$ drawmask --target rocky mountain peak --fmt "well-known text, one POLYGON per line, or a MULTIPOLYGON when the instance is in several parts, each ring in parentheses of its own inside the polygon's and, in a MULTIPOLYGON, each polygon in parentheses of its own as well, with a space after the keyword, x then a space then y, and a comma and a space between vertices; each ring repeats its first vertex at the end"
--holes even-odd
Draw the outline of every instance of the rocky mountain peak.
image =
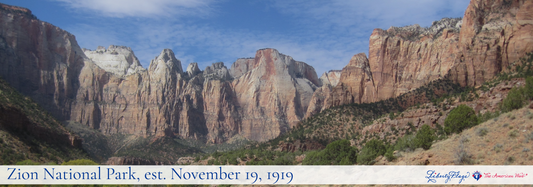
POLYGON ((240 58, 238 59, 234 62, 229 70, 230 75, 235 78, 242 76, 242 75, 252 69, 248 66, 252 64, 253 64, 255 58, 251 57, 249 58, 240 58))
POLYGON ((98 46, 96 50, 92 51, 84 48, 83 51, 88 58, 92 60, 95 64, 106 71, 114 74, 120 77, 122 77, 137 73, 145 70, 142 66, 137 58, 134 54, 130 47, 110 45, 107 49, 102 46, 98 46))
POLYGON ((404 39, 411 40, 418 40, 425 36, 437 36, 437 37, 441 35, 445 29, 459 33, 462 25, 462 18, 443 18, 440 20, 432 22, 432 26, 424 28, 417 24, 401 27, 396 27, 392 26, 385 32, 390 36, 398 36, 404 39))
POLYGON ((167 69, 172 72, 184 73, 183 72, 183 71, 180 60, 176 59, 175 55, 171 49, 164 49, 160 54, 160 55, 154 58, 151 62, 149 67, 149 71, 153 72, 165 69, 167 69))
POLYGON ((227 68, 224 64, 223 62, 216 62, 218 63, 214 63, 210 66, 208 66, 206 67, 204 76, 209 79, 217 79, 226 80, 231 79, 231 76, 227 68))
POLYGON ((199 68, 197 63, 195 62, 191 63, 190 63, 187 68, 186 72, 188 77, 192 77, 202 72, 201 71, 199 68))
POLYGON ((340 79, 341 73, 343 71, 339 70, 331 70, 327 72, 324 72, 320 78, 319 78, 322 85, 329 85, 333 87, 335 87, 338 83, 340 79))
POLYGON ((368 59, 365 53, 360 53, 355 55, 354 55, 351 59, 348 65, 346 66, 353 66, 359 68, 365 69, 366 71, 370 71, 368 61, 368 59))
POLYGON ((21 7, 9 5, 4 4, 0 3, 0 10, 4 12, 17 13, 21 13, 31 17, 36 18, 29 9, 21 7))

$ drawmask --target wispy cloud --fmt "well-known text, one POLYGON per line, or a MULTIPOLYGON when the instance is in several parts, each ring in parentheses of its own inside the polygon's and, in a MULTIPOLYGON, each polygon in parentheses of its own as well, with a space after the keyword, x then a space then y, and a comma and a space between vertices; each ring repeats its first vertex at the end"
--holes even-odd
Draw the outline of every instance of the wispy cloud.
POLYGON ((179 15, 179 16, 188 15, 197 15, 208 14, 210 9, 209 4, 212 0, 89 0, 91 1, 83 0, 55 0, 63 3, 64 5, 77 11, 81 11, 89 13, 95 13, 100 16, 121 18, 126 17, 161 17, 159 16, 167 17, 179 15))

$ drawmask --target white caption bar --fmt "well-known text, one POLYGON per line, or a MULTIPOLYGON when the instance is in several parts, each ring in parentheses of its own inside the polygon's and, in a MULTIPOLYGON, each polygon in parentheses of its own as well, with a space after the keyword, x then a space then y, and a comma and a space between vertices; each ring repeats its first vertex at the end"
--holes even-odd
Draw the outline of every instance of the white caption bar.
POLYGON ((533 184, 533 166, 179 166, 112 166, 108 165, 92 166, 59 166, 45 165, 33 166, 1 165, 0 170, 0 184, 142 184, 533 184))

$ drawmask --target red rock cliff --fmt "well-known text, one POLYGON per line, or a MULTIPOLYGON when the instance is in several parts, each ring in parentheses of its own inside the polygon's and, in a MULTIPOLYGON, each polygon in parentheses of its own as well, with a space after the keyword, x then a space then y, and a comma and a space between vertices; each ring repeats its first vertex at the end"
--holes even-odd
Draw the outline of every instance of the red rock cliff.
MULTIPOLYGON (((368 64, 362 62, 358 69, 353 62, 353 58, 343 70, 339 83, 327 95, 315 93, 316 98, 311 99, 313 106, 321 105, 323 109, 333 106, 352 103, 373 102, 395 97, 424 85, 434 80, 446 77, 463 86, 477 86, 490 79, 500 72, 505 71, 509 64, 515 61, 526 53, 533 51, 533 2, 522 0, 472 0, 469 5, 462 20, 446 18, 435 22, 428 28, 422 28, 417 25, 398 28, 393 26, 387 30, 375 29, 370 37, 368 64), (362 80, 366 80, 365 84, 361 84, 362 80), (317 104, 316 100, 322 102, 317 104), (363 71, 367 69, 371 71, 363 71)), ((310 110, 305 116, 309 116, 321 110, 310 110)), ((364 54, 358 59, 363 59, 364 54)), ((317 91, 323 92, 324 88, 317 91)))

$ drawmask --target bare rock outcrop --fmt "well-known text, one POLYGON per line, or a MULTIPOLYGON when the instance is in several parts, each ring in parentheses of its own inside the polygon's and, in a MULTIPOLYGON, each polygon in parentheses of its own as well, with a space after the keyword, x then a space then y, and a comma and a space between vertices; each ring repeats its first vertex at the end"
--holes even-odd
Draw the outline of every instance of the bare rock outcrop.
POLYGON ((227 80, 231 79, 231 76, 228 69, 227 68, 224 64, 223 62, 216 62, 218 63, 214 63, 210 66, 207 66, 205 70, 204 77, 206 77, 208 79, 216 79, 227 80))
POLYGON ((73 120, 107 134, 123 133, 144 136, 177 136, 181 138, 203 140, 210 143, 222 143, 237 135, 256 141, 265 141, 276 137, 294 127, 302 119, 332 106, 353 103, 367 103, 396 97, 437 79, 449 78, 464 86, 477 86, 501 72, 525 53, 533 51, 533 29, 532 2, 524 0, 508 1, 486 0, 472 0, 462 20, 446 18, 433 23, 431 27, 425 28, 415 25, 400 28, 392 27, 387 30, 375 29, 370 37, 369 55, 356 54, 341 72, 333 71, 319 79, 313 67, 298 61, 273 49, 259 49, 254 58, 245 58, 236 60, 229 69, 222 63, 214 63, 202 72, 196 63, 190 64, 184 73, 181 63, 170 49, 165 49, 153 59, 147 69, 142 68, 131 49, 127 47, 111 46, 107 49, 100 47, 96 51, 83 50, 79 47, 73 35, 48 23, 37 20, 28 9, 0 4, 0 75, 16 89, 31 97, 60 120, 73 120))
POLYGON ((332 106, 353 103, 368 103, 393 98, 422 86, 437 79, 448 78, 463 86, 478 86, 503 71, 507 71, 511 64, 527 53, 533 51, 533 18, 532 14, 533 2, 521 0, 516 1, 472 0, 466 11, 463 19, 455 18, 445 18, 439 21, 433 22, 432 26, 425 28, 415 25, 403 27, 392 27, 387 30, 375 29, 370 37, 370 41, 368 61, 369 71, 365 72, 358 68, 353 68, 352 61, 345 67, 352 67, 352 70, 343 71, 341 79, 336 87, 330 90, 324 89, 319 89, 311 101, 312 110, 308 110, 307 116, 332 106), (360 85, 361 80, 366 80, 373 83, 373 87, 360 85), (351 72, 353 77, 342 79, 345 73, 351 72), (320 110, 315 106, 323 106, 320 110))
POLYGON ((450 69, 450 78, 454 80, 463 86, 478 86, 490 79, 502 71, 506 71, 510 64, 516 61, 528 52, 533 51, 533 16, 530 15, 533 10, 533 2, 526 0, 509 1, 483 0, 472 0, 465 12, 463 24, 460 35, 459 42, 459 49, 454 60, 454 67, 450 69))
POLYGON ((139 61, 134 54, 130 47, 122 46, 116 46, 112 45, 107 48, 100 46, 94 51, 89 50, 84 48, 83 51, 87 57, 91 59, 95 64, 106 71, 114 74, 121 77, 127 76, 145 70, 141 65, 139 61))
POLYGON ((332 88, 332 97, 330 101, 334 103, 327 103, 326 106, 335 106, 345 104, 353 103, 370 102, 375 101, 373 97, 376 93, 373 76, 370 70, 369 61, 364 53, 361 53, 353 56, 348 65, 343 68, 339 82, 336 86, 332 88))
POLYGON ((29 95, 62 120, 69 120, 83 124, 106 134, 132 134, 140 136, 175 136, 187 139, 203 140, 210 143, 222 143, 237 135, 253 140, 264 141, 274 138, 287 131, 303 118, 311 96, 320 83, 313 68, 305 63, 296 61, 274 49, 259 50, 255 58, 237 61, 244 66, 231 72, 223 63, 215 63, 204 71, 200 71, 196 64, 191 64, 186 72, 183 71, 181 63, 170 49, 165 49, 151 61, 150 66, 145 70, 141 67, 131 49, 127 47, 111 46, 107 49, 101 47, 94 51, 87 50, 83 51, 76 43, 74 36, 50 24, 38 20, 26 9, 6 9, 3 4, 0 16, 1 71, 0 75, 16 88, 29 95))
POLYGON ((250 70, 253 69, 255 61, 255 58, 241 58, 236 60, 232 65, 229 71, 230 75, 235 78, 242 76, 244 74, 250 70), (249 67, 250 66, 252 67, 249 67))
POLYGON ((305 63, 293 60, 292 57, 281 54, 276 49, 263 49, 256 52, 254 60, 245 60, 246 64, 240 64, 241 67, 245 66, 248 71, 243 74, 234 80, 233 84, 240 108, 242 116, 242 134, 247 138, 252 140, 261 141, 272 139, 294 127, 304 116, 309 102, 318 84, 318 78, 313 68, 305 63))
POLYGON ((53 115, 61 120, 67 119, 71 112, 70 99, 74 98, 79 86, 78 76, 81 69, 87 61, 83 52, 77 43, 75 36, 49 23, 43 22, 39 20, 27 9, 19 7, 0 4, 0 76, 13 87, 21 93, 31 97, 53 115))
POLYGON ((321 83, 322 86, 327 85, 334 87, 338 84, 339 80, 340 80, 341 74, 342 71, 338 70, 330 70, 330 71, 323 73, 321 77, 319 79, 321 83))
POLYGON ((165 49, 152 61, 148 70, 124 77, 115 76, 112 72, 105 71, 94 64, 87 64, 82 70, 80 75, 81 85, 77 97, 73 103, 74 109, 70 119, 109 134, 120 133, 144 136, 178 136, 182 138, 204 140, 209 143, 222 143, 239 134, 251 140, 264 141, 274 138, 294 126, 304 115, 311 97, 319 82, 313 68, 301 62, 294 61, 291 57, 283 55, 273 49, 259 50, 252 64, 246 64, 250 69, 237 79, 233 80, 230 72, 222 62, 211 64, 202 73, 195 62, 189 65, 186 72, 182 72, 181 63, 170 49, 165 49), (248 95, 246 90, 250 88, 258 89, 248 95), (274 69, 266 68, 270 62, 274 69), (264 120, 253 120, 255 116, 264 120), (262 133, 266 131, 272 131, 272 133, 262 133))
POLYGON ((187 68, 186 72, 188 77, 193 77, 202 72, 201 71, 199 68, 197 63, 195 61, 194 63, 190 63, 187 68))
POLYGON ((331 92, 332 88, 336 86, 339 82, 341 77, 342 71, 338 70, 331 70, 324 73, 320 78, 320 82, 322 86, 316 89, 312 96, 307 109, 306 114, 304 118, 309 117, 325 109, 330 106, 332 102, 331 99, 331 92))

